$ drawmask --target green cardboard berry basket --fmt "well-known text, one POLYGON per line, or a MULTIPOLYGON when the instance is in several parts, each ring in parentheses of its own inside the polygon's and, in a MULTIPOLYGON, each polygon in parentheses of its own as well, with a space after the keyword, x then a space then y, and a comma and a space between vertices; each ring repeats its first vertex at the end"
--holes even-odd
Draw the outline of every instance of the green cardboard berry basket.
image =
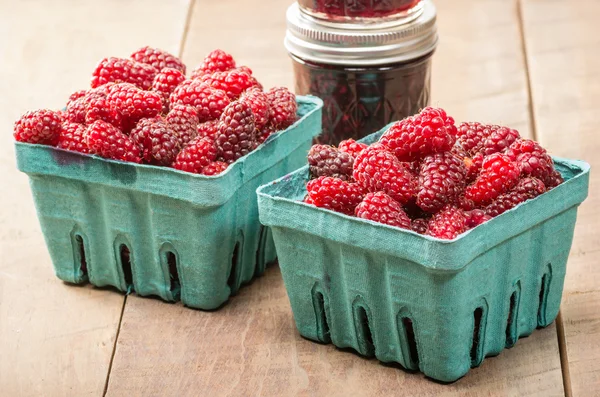
POLYGON ((124 292, 134 291, 141 296, 155 295, 167 301, 181 300, 187 306, 203 309, 216 309, 244 283, 263 272, 267 263, 276 259, 270 231, 259 224, 255 191, 258 186, 298 168, 304 163, 313 137, 320 133, 322 101, 315 97, 297 97, 299 119, 293 126, 268 138, 263 145, 234 163, 222 175, 204 176, 182 172, 174 169, 120 162, 39 145, 16 143, 17 166, 23 172, 28 174, 39 220, 58 278, 76 284, 88 282, 97 286, 112 286, 124 292))
MULTIPOLYGON (((578 206, 588 194, 589 166, 585 162, 555 158, 556 166, 566 180, 563 184, 465 233, 451 242, 318 208, 301 202, 306 193, 305 184, 308 178, 307 166, 257 189, 261 223, 272 230, 280 266, 298 330, 306 338, 344 348, 351 348, 366 356, 374 356, 383 362, 395 362, 410 370, 419 370, 429 377, 445 382, 456 380, 481 363, 484 357, 496 355, 536 329, 550 324, 558 314, 567 261, 572 241, 578 206)), ((368 143, 377 140, 384 130, 363 139, 368 143)))

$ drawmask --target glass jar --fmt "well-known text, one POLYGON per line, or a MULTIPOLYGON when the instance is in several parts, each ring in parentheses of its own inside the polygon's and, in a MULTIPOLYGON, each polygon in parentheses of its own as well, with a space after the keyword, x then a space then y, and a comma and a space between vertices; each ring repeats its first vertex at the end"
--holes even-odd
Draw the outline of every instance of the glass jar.
POLYGON ((419 7, 420 0, 298 0, 301 11, 318 18, 333 21, 345 21, 347 22, 359 20, 362 22, 380 22, 382 18, 388 19, 405 18, 419 12, 419 7))
POLYGON ((431 58, 437 42, 435 23, 435 8, 429 0, 423 0, 420 16, 410 22, 383 25, 351 26, 324 22, 300 12, 298 5, 292 5, 287 12, 288 26, 285 43, 293 62, 296 93, 300 95, 312 94, 324 100, 323 117, 323 133, 316 139, 319 143, 336 144, 342 140, 350 138, 358 139, 380 129, 389 123, 415 113, 429 104, 430 94, 431 58))

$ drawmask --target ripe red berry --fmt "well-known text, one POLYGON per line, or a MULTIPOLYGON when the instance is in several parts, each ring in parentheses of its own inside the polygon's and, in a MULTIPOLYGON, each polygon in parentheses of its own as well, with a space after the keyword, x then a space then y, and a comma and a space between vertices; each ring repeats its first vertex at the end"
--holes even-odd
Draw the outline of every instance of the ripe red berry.
POLYGON ((228 70, 230 71, 219 72, 215 72, 211 74, 203 75, 199 80, 207 84, 213 88, 224 91, 229 98, 233 100, 237 99, 243 92, 252 87, 256 87, 255 80, 250 75, 245 72, 241 72, 237 70, 228 70))
POLYGON ((362 189, 356 184, 347 182, 337 178, 327 177, 323 176, 308 182, 306 186, 308 193, 314 204, 318 207, 326 208, 331 210, 349 215, 353 215, 356 207, 362 200, 364 195, 362 189))
MULTIPOLYGON (((128 123, 131 128, 138 120, 144 118, 151 118, 160 114, 162 107, 162 100, 159 94, 149 91, 144 91, 131 84, 125 83, 119 83, 110 87, 105 102, 123 117, 124 123, 128 123)), ((125 127, 125 130, 130 129, 125 127)))
POLYGON ((161 71, 165 68, 170 68, 178 70, 185 75, 186 69, 185 64, 177 57, 163 50, 146 46, 134 52, 130 57, 134 60, 141 63, 150 65, 157 69, 157 71, 161 71))
POLYGON ((557 170, 553 170, 548 177, 544 180, 544 184, 545 184, 547 190, 550 190, 557 186, 561 184, 564 180, 562 176, 557 170))
POLYGON ((368 193, 358 205, 355 209, 355 215, 360 218, 366 219, 381 223, 406 229, 411 229, 411 221, 398 202, 388 195, 382 192, 377 192, 375 193, 368 193))
POLYGON ((209 176, 216 175, 217 175, 223 172, 227 169, 228 165, 229 164, 222 162, 216 161, 209 164, 202 169, 201 174, 209 176))
POLYGON ((219 122, 219 120, 212 120, 202 123, 198 124, 198 136, 206 137, 209 138, 214 141, 216 138, 218 131, 217 127, 219 122))
POLYGON ((367 144, 357 142, 353 139, 347 139, 349 140, 344 140, 339 143, 338 148, 341 152, 344 152, 349 154, 353 157, 357 157, 359 153, 369 145, 365 145, 367 144))
POLYGON ((142 149, 142 156, 145 162, 157 165, 168 166, 172 164, 181 148, 179 137, 168 125, 163 119, 142 119, 136 124, 135 128, 131 131, 130 136, 135 143, 142 149))
POLYGON ((152 66, 129 59, 110 57, 101 60, 94 71, 90 87, 95 88, 110 82, 121 83, 131 83, 144 90, 150 89, 154 78, 159 71, 152 66))
POLYGON ((448 206, 433 215, 428 224, 428 228, 426 234, 442 239, 446 239, 450 240, 455 238, 462 233, 467 230, 465 213, 460 209, 452 206, 448 206))
POLYGON ((363 150, 354 161, 353 174, 354 180, 362 186, 366 191, 371 192, 383 191, 389 195, 401 204, 409 202, 415 195, 416 184, 413 176, 403 163, 400 162, 391 152, 387 151, 383 145, 373 145, 363 150))
POLYGON ((470 200, 476 205, 485 205, 493 201, 496 197, 512 188, 518 182, 519 174, 519 169, 516 163, 507 156, 499 153, 496 153, 489 156, 484 159, 481 172, 474 182, 465 189, 465 199, 470 200))
POLYGON ((521 136, 517 130, 499 126, 494 125, 490 127, 491 133, 487 137, 484 142, 483 147, 483 154, 486 156, 493 154, 493 153, 502 152, 510 146, 521 136))
POLYGON ((428 107, 415 116, 408 117, 392 125, 384 135, 380 138, 380 142, 390 148, 390 149, 400 161, 413 161, 421 158, 429 154, 444 152, 450 150, 455 142, 457 130, 454 124, 454 120, 446 115, 445 110, 428 107))
POLYGON ((155 77, 152 84, 152 91, 157 92, 162 97, 163 103, 163 113, 169 112, 169 99, 171 94, 179 84, 183 82, 186 79, 184 74, 180 70, 172 68, 163 68, 155 77))
POLYGON ((88 90, 78 90, 70 95, 68 100, 67 103, 67 107, 68 107, 70 103, 76 100, 85 96, 88 92, 88 90))
POLYGON ((240 97, 240 101, 246 103, 250 106, 255 117, 255 123, 257 130, 262 130, 267 123, 269 119, 270 112, 269 101, 266 94, 258 88, 251 88, 244 92, 240 97))
POLYGON ((456 157, 450 152, 446 152, 426 156, 421 162, 417 188, 417 198, 416 202, 419 207, 425 211, 433 213, 439 210, 447 204, 453 203, 463 191, 466 184, 466 179, 467 169, 463 160, 456 157))
POLYGON ((227 71, 235 68, 236 64, 232 56, 220 49, 216 49, 211 52, 206 56, 201 64, 192 73, 191 79, 201 78, 203 75, 210 74, 217 72, 227 71))
POLYGON ((58 142, 57 147, 62 149, 84 153, 90 153, 86 142, 86 128, 83 124, 73 123, 67 121, 63 123, 58 142))
POLYGON ((318 144, 312 146, 308 154, 308 161, 311 179, 317 178, 321 176, 328 176, 338 178, 342 180, 351 180, 352 176, 354 159, 350 154, 340 151, 336 148, 331 146, 318 144))
POLYGON ((428 219, 420 218, 416 218, 418 219, 413 219, 411 223, 411 229, 416 232, 420 234, 425 234, 427 231, 429 221, 428 219))
POLYGON ((86 135, 86 139, 90 152, 106 158, 137 163, 141 162, 139 147, 135 144, 131 138, 112 125, 104 121, 99 120, 87 127, 86 135))
POLYGON ((475 209, 473 210, 465 212, 466 221, 466 225, 468 229, 474 228, 475 227, 491 219, 491 216, 487 215, 483 210, 479 209, 475 209))
POLYGON ((14 127, 14 137, 16 141, 38 144, 50 145, 55 146, 58 142, 62 126, 62 118, 57 112, 50 110, 39 110, 26 112, 20 119, 15 122, 14 127))
POLYGON ((464 150, 466 151, 467 157, 471 157, 483 151, 485 140, 491 133, 489 126, 476 122, 462 122, 457 129, 457 141, 464 150))
POLYGON ((202 173, 203 169, 214 162, 217 154, 215 145, 209 138, 200 138, 192 141, 178 154, 174 163, 173 162, 173 167, 180 170, 192 173, 202 173))
POLYGON ((257 144, 261 144, 266 141, 267 138, 273 134, 277 132, 277 130, 272 124, 268 123, 265 127, 258 131, 257 140, 257 144))
POLYGON ((294 123, 297 117, 297 104, 295 95, 286 88, 284 87, 276 87, 271 89, 266 93, 269 101, 270 109, 269 123, 277 130, 285 129, 294 123))
POLYGON ((510 191, 499 196, 490 204, 485 209, 485 213, 490 216, 493 217, 497 216, 525 201, 536 197, 542 194, 546 191, 546 188, 542 181, 535 178, 528 177, 520 180, 516 186, 510 191))
POLYGON ((174 105, 164 119, 168 125, 176 134, 179 138, 182 147, 195 138, 198 134, 198 128, 199 122, 196 108, 184 105, 174 105))
POLYGON ((97 94, 84 97, 87 105, 87 110, 85 116, 85 124, 89 125, 98 120, 102 120, 107 122, 122 130, 123 128, 123 120, 121 114, 112 106, 108 103, 105 95, 101 94, 97 94))
POLYGON ((519 165, 520 171, 522 176, 531 176, 539 179, 542 181, 547 181, 554 169, 552 158, 548 155, 547 151, 536 142, 528 139, 520 139, 513 143, 506 152, 507 157, 508 156, 519 165))
POLYGON ((254 149, 256 138, 256 130, 254 120, 254 116, 249 105, 239 101, 235 101, 228 105, 223 112, 217 127, 218 131, 215 141, 219 160, 230 164, 247 154, 254 149))
POLYGON ((224 91, 218 90, 207 85, 198 80, 186 80, 177 87, 171 95, 170 100, 172 106, 179 104, 191 106, 195 107, 198 112, 199 122, 214 120, 219 118, 230 101, 230 100, 224 91))

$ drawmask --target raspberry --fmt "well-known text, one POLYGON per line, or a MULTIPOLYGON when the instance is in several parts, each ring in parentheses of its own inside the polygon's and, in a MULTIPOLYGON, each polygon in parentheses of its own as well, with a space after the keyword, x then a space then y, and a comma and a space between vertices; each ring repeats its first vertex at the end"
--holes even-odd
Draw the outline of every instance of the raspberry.
POLYGON ((163 105, 163 114, 169 111, 169 97, 176 87, 186 79, 184 74, 180 70, 172 68, 163 68, 155 77, 152 84, 152 91, 156 92, 162 97, 163 105))
POLYGON ((355 209, 355 213, 357 217, 370 220, 381 223, 406 229, 411 229, 411 221, 407 214, 405 213, 400 204, 388 195, 382 192, 377 192, 375 193, 369 193, 364 197, 362 201, 355 209))
POLYGON ((318 207, 326 208, 331 210, 349 215, 353 215, 356 206, 362 201, 363 195, 362 189, 356 183, 349 183, 340 179, 336 178, 322 176, 316 179, 309 181, 306 186, 308 192, 314 204, 318 207))
POLYGON ((179 136, 168 125, 164 120, 158 119, 142 119, 136 124, 135 128, 131 131, 130 136, 135 143, 142 149, 142 157, 148 163, 157 165, 168 166, 172 164, 180 150, 180 145, 179 136))
POLYGON ((255 117, 255 125, 258 130, 262 130, 267 123, 269 119, 270 110, 269 106, 269 102, 266 94, 257 88, 251 88, 244 92, 240 97, 240 101, 246 103, 250 106, 255 117))
POLYGON ((256 86, 255 81, 249 74, 235 70, 228 70, 230 71, 217 72, 207 75, 203 75, 200 79, 200 81, 205 83, 214 88, 224 91, 230 99, 235 100, 245 91, 250 88, 256 86))
POLYGON ((270 106, 270 110, 269 123, 277 130, 285 129, 294 123, 297 117, 297 104, 295 95, 286 88, 284 87, 280 87, 276 88, 272 88, 266 93, 270 106))
POLYGON ((507 156, 499 153, 496 153, 489 156, 484 159, 481 172, 474 182, 465 189, 465 200, 472 200, 475 205, 484 205, 489 203, 501 194, 511 189, 518 182, 519 174, 518 165, 507 156))
POLYGON ((416 232, 420 234, 424 234, 427 232, 428 220, 423 218, 416 218, 418 219, 413 219, 411 223, 411 229, 416 232))
POLYGON ((466 151, 467 155, 466 157, 470 157, 482 151, 484 147, 485 140, 491 133, 489 126, 476 122, 462 122, 457 129, 457 140, 462 148, 466 151))
POLYGON ((475 227, 491 219, 491 216, 487 215, 483 210, 479 209, 475 209, 470 211, 465 212, 466 220, 466 225, 468 229, 474 228, 475 227))
POLYGON ((261 144, 266 141, 267 138, 271 135, 277 132, 276 128, 271 125, 272 124, 267 124, 263 129, 258 132, 257 141, 260 145, 261 144))
POLYGON ((171 106, 181 104, 195 107, 198 112, 199 122, 214 120, 219 118, 230 101, 230 100, 224 91, 218 90, 207 85, 198 80, 186 80, 178 86, 170 96, 171 106))
POLYGON ((216 175, 217 175, 223 172, 227 169, 228 165, 227 163, 217 161, 209 164, 203 168, 202 169, 201 174, 209 176, 216 175))
POLYGON ((351 180, 352 176, 354 159, 350 154, 339 151, 337 148, 331 146, 318 144, 312 146, 308 154, 308 161, 311 179, 317 178, 321 176, 326 176, 335 177, 344 180, 351 180))
POLYGON ((535 178, 525 178, 520 180, 516 186, 510 191, 499 196, 489 205, 485 209, 485 213, 490 216, 493 217, 497 216, 525 201, 536 197, 542 194, 546 191, 546 188, 542 181, 535 178))
POLYGON ((373 145, 363 150, 357 157, 354 162, 353 173, 353 177, 366 191, 373 192, 383 191, 389 195, 401 204, 405 204, 414 197, 416 188, 414 178, 409 170, 390 152, 384 149, 383 145, 373 145))
POLYGON ((201 139, 196 139, 191 142, 178 154, 174 163, 173 162, 173 167, 180 170, 193 173, 202 173, 203 168, 211 164, 216 158, 216 148, 211 140, 207 138, 199 138, 201 139))
POLYGON ((143 118, 151 118, 159 114, 162 109, 162 100, 159 94, 153 92, 141 90, 132 84, 124 83, 118 83, 109 88, 106 99, 106 103, 120 114, 131 127, 134 123, 143 118))
POLYGON ((256 133, 254 117, 250 106, 245 103, 238 101, 234 101, 226 107, 221 116, 217 129, 217 135, 215 141, 219 159, 229 164, 249 153, 255 147, 256 133))
POLYGON ((456 157, 450 152, 429 155, 422 160, 418 180, 416 204, 426 212, 436 212, 449 203, 453 203, 462 192, 465 186, 467 170, 463 160, 456 157))
POLYGON ((193 139, 198 135, 198 126, 199 122, 196 109, 194 107, 182 105, 174 105, 164 119, 169 126, 179 138, 182 147, 193 139))
POLYGON ((357 142, 353 139, 347 139, 349 140, 344 140, 339 143, 338 147, 339 151, 344 152, 349 154, 354 158, 364 149, 368 147, 366 144, 357 142))
POLYGON ((186 66, 179 58, 163 50, 146 46, 134 52, 130 57, 134 60, 141 63, 150 65, 157 69, 157 71, 161 71, 165 68, 170 68, 178 70, 184 75, 186 71, 186 66))
POLYGON ((58 142, 57 147, 62 149, 84 153, 90 153, 85 139, 86 127, 81 124, 66 122, 62 123, 62 128, 58 142))
POLYGON ((121 114, 116 111, 116 109, 108 104, 105 96, 101 94, 95 94, 84 98, 87 104, 87 111, 85 115, 85 124, 88 125, 92 124, 95 120, 102 120, 111 124, 120 129, 123 129, 123 122, 121 114))
POLYGON ((527 139, 514 141, 505 154, 518 163, 520 170, 522 176, 531 176, 539 179, 545 182, 554 171, 552 158, 548 155, 545 149, 540 146, 537 142, 527 139))
POLYGON ((551 174, 543 181, 545 185, 547 190, 549 190, 561 184, 564 180, 562 176, 557 170, 553 170, 551 174))
POLYGON ((85 96, 88 92, 88 90, 78 90, 69 96, 69 98, 67 102, 67 106, 68 108, 69 104, 76 100, 85 96))
POLYGON ((152 66, 128 59, 111 57, 102 59, 94 71, 90 87, 95 88, 110 82, 121 83, 130 83, 135 85, 142 89, 146 90, 151 88, 153 80, 158 70, 152 66))
POLYGON ((303 200, 304 203, 310 204, 314 205, 314 203, 311 197, 307 194, 303 200))
POLYGON ((226 71, 233 69, 236 65, 233 57, 229 54, 220 49, 216 49, 211 52, 206 56, 201 64, 192 73, 191 79, 201 78, 203 75, 226 71))
POLYGON ((483 154, 487 156, 494 153, 501 152, 508 148, 514 142, 521 136, 517 130, 506 127, 502 127, 494 125, 490 127, 491 133, 484 142, 483 149, 483 154))
POLYGON ((123 161, 127 161, 137 163, 141 162, 139 147, 135 144, 131 138, 112 125, 102 120, 98 120, 91 125, 87 127, 86 138, 90 153, 94 153, 106 158, 123 161))
POLYGON ((218 124, 218 120, 213 120, 198 124, 198 136, 207 137, 214 141, 216 138, 218 130, 217 128, 218 124))
POLYGON ((20 119, 15 122, 14 127, 14 137, 17 141, 38 144, 42 144, 55 146, 58 142, 62 127, 62 117, 56 112, 51 110, 43 109, 39 110, 26 112, 20 119))
POLYGON ((447 116, 444 110, 430 107, 427 107, 418 114, 404 119, 393 124, 384 135, 380 138, 380 142, 390 148, 390 149, 400 161, 413 161, 423 157, 429 154, 444 152, 450 150, 454 144, 457 131, 452 118, 447 116))
POLYGON ((429 222, 426 234, 442 239, 446 239, 450 240, 453 239, 466 230, 466 218, 464 213, 462 210, 452 206, 447 206, 439 212, 433 215, 429 222))

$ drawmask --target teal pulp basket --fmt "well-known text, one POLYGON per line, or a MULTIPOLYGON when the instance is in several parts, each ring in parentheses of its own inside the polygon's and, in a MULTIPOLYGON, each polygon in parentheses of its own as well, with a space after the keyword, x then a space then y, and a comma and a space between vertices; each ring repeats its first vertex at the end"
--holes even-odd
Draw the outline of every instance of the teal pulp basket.
MULTIPOLYGON (((585 162, 555 158, 556 166, 566 180, 563 184, 465 233, 450 242, 318 208, 301 202, 306 193, 305 184, 308 179, 307 166, 258 189, 260 221, 272 230, 280 266, 298 330, 306 338, 344 348, 351 348, 366 356, 374 356, 383 362, 395 362, 410 370, 419 370, 429 377, 445 382, 456 380, 481 363, 484 357, 498 354, 505 348, 513 346, 519 337, 530 335, 536 328, 548 326, 557 316, 561 299, 567 260, 572 242, 578 205, 588 196, 589 166, 585 162)), ((363 139, 369 144, 380 136, 380 132, 363 139)))
POLYGON ((256 150, 234 163, 222 174, 210 177, 182 172, 174 169, 120 162, 39 145, 16 143, 18 169, 28 174, 39 220, 58 278, 76 284, 88 282, 97 286, 112 286, 124 292, 134 291, 141 296, 155 295, 167 301, 181 300, 187 306, 203 309, 216 309, 244 283, 263 272, 267 263, 275 259, 275 251, 269 230, 260 226, 255 191, 258 186, 298 168, 304 163, 313 138, 320 133, 322 101, 315 97, 298 97, 298 121, 286 130, 275 134, 256 150))

